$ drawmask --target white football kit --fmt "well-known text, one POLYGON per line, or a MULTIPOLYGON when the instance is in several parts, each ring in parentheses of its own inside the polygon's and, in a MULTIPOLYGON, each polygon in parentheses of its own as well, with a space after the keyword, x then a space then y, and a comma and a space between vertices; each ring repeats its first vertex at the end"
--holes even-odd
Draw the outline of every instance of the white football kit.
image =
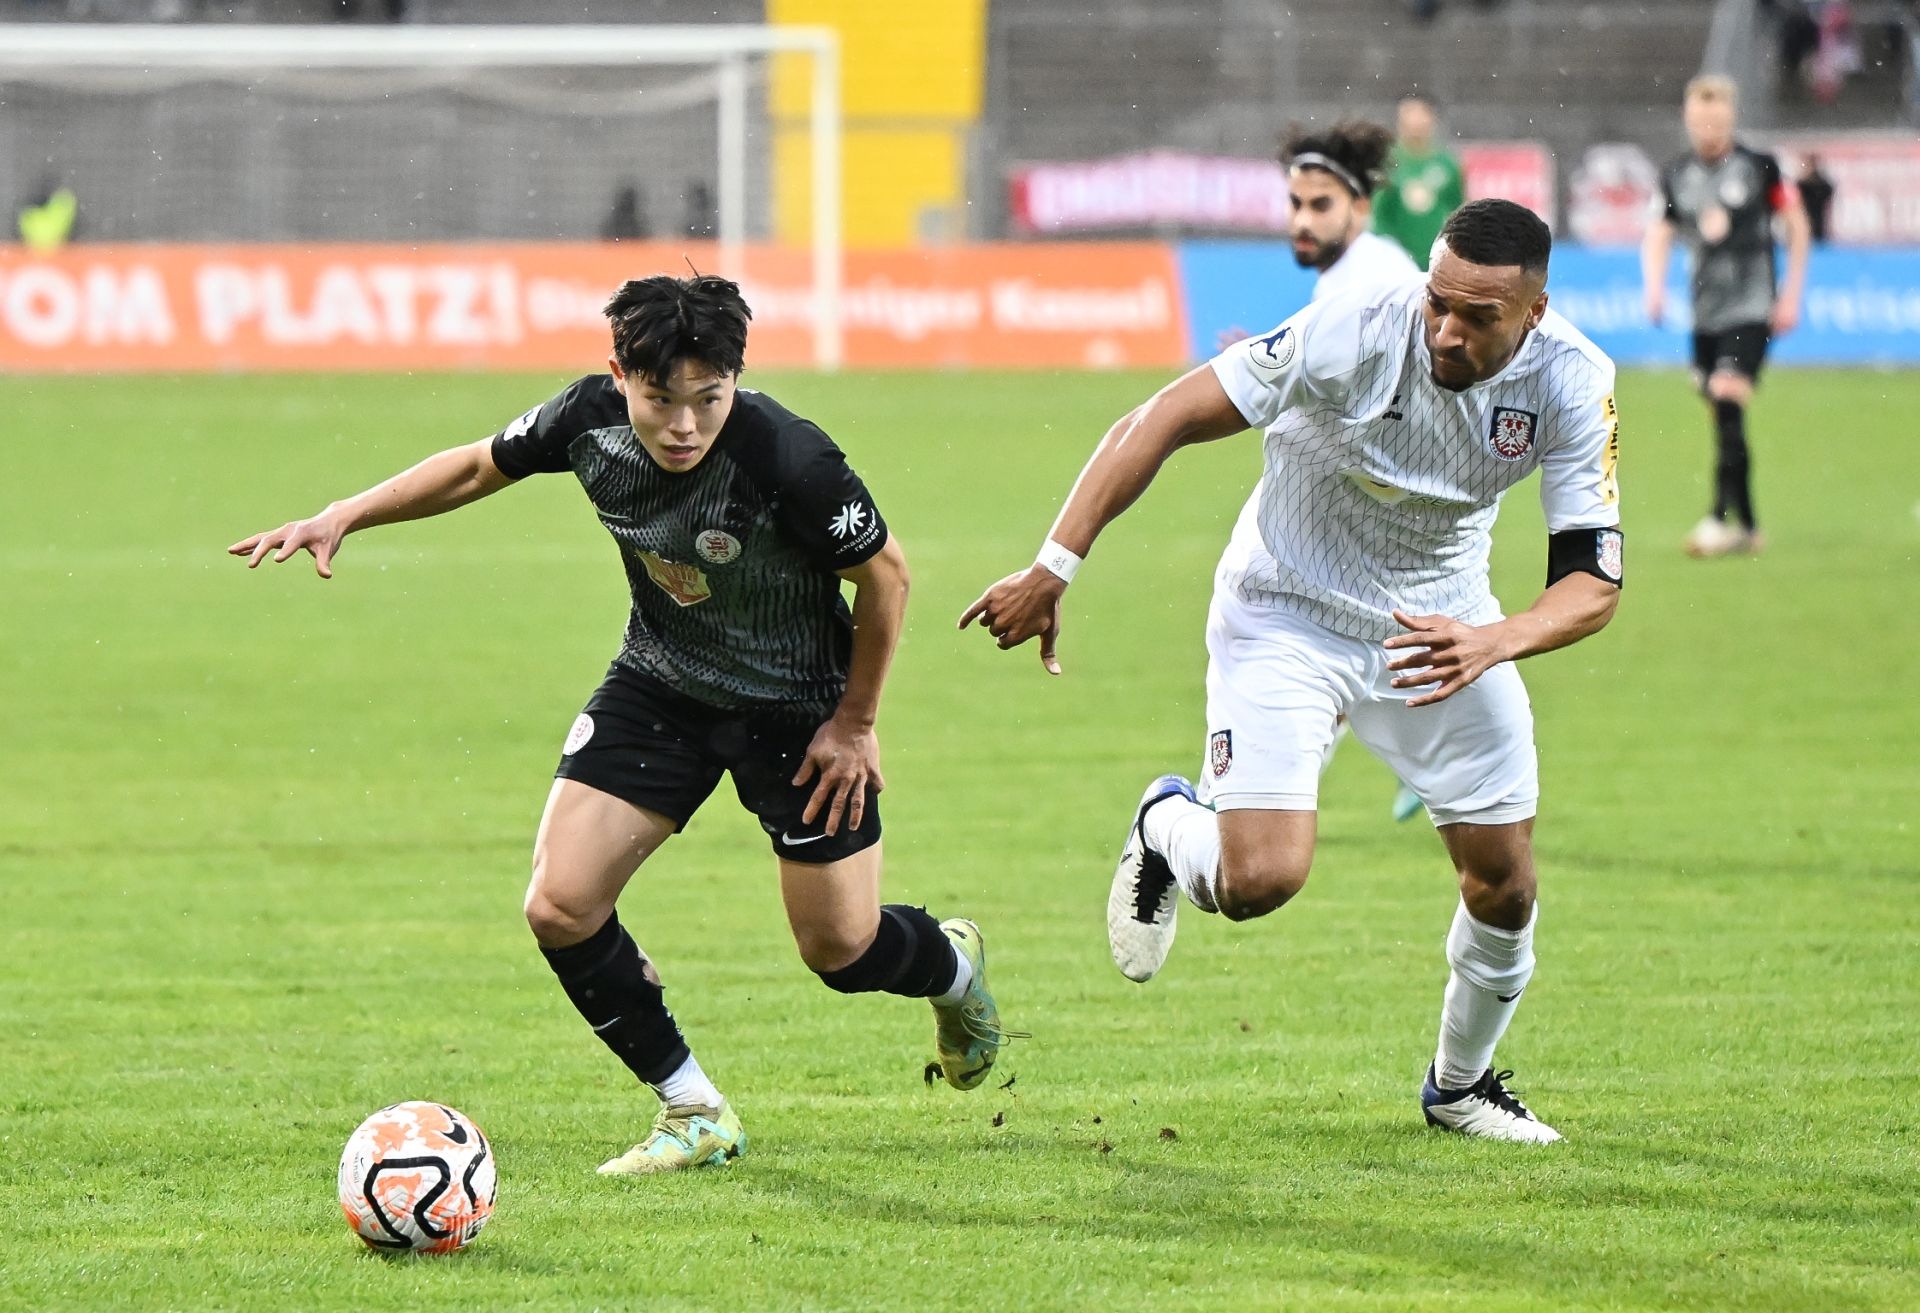
POLYGON ((1317 276, 1311 300, 1318 301, 1366 288, 1375 288, 1422 276, 1419 267, 1399 244, 1370 231, 1362 231, 1350 244, 1337 261, 1317 276))
MULTIPOLYGON (((1337 295, 1360 292, 1364 289, 1381 289, 1424 277, 1417 265, 1399 244, 1370 231, 1363 231, 1332 266, 1318 273, 1309 302, 1318 302, 1337 295)), ((1258 516, 1261 489, 1257 484, 1237 518, 1221 566, 1229 569, 1229 562, 1241 562, 1261 546, 1258 516)))
POLYGON ((1424 279, 1414 279, 1322 297, 1267 335, 1238 343, 1211 362, 1217 378, 1249 426, 1265 429, 1265 474, 1220 564, 1208 629, 1208 746, 1201 796, 1216 808, 1316 809, 1319 770, 1340 718, 1419 795, 1436 822, 1508 823, 1532 816, 1538 796, 1531 713, 1518 671, 1504 663, 1440 704, 1406 708, 1415 690, 1392 689, 1383 639, 1403 631, 1389 613, 1444 614, 1476 626, 1501 618, 1486 577, 1491 531, 1501 494, 1539 468, 1549 532, 1618 525, 1612 362, 1551 309, 1498 376, 1456 394, 1433 382, 1423 329, 1424 279))

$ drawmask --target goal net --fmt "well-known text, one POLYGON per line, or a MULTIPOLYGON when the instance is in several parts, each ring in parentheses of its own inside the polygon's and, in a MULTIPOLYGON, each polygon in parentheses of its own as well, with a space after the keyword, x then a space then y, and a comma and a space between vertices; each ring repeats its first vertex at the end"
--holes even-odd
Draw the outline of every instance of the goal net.
POLYGON ((824 368, 840 362, 839 80, 837 38, 828 29, 762 26, 347 27, 12 24, 0 52, 0 196, 25 197, 64 183, 81 198, 78 236, 96 242, 347 243, 637 240, 715 242, 716 272, 744 279, 750 251, 776 242, 774 61, 802 61, 806 113, 780 126, 805 133, 814 359, 824 368))

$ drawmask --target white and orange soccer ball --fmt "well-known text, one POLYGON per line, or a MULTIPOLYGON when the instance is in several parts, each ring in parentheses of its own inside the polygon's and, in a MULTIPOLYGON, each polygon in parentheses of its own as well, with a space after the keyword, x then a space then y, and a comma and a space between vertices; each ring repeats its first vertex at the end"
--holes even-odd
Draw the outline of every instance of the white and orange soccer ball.
POLYGON ((411 1101, 388 1106, 369 1116, 350 1137, 341 1156, 338 1179, 338 1198, 349 1225, 368 1246, 383 1251, 445 1253, 461 1248, 481 1230, 491 1214, 496 1196, 496 1166, 488 1139, 471 1120, 451 1108, 433 1102, 411 1101))

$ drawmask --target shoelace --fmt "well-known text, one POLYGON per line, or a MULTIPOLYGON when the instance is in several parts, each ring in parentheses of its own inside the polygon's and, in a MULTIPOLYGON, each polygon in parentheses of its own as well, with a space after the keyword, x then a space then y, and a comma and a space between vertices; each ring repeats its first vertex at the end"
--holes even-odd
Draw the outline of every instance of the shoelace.
POLYGON ((1032 1033, 1008 1029, 996 1023, 989 1022, 971 1007, 963 1007, 958 1014, 962 1027, 972 1038, 986 1041, 1005 1042, 1018 1039, 1032 1039, 1032 1033))
POLYGON ((1142 862, 1140 874, 1134 890, 1134 918, 1142 924, 1151 924, 1157 917, 1160 904, 1175 882, 1170 867, 1163 858, 1145 848, 1145 834, 1141 834, 1142 862))
POLYGON ((1504 1082, 1516 1074, 1511 1068, 1492 1073, 1489 1081, 1483 1083, 1482 1096, 1502 1110, 1514 1115, 1531 1120, 1533 1115, 1515 1093, 1506 1088, 1504 1082))

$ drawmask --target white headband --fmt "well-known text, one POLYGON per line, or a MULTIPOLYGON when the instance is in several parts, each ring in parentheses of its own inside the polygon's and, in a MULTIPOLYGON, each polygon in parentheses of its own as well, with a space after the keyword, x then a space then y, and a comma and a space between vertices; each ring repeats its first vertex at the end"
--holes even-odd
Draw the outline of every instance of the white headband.
POLYGON ((1308 151, 1297 154, 1290 161, 1290 168, 1318 168, 1330 173, 1347 186, 1356 198, 1367 198, 1371 193, 1353 173, 1333 159, 1321 153, 1308 151))

